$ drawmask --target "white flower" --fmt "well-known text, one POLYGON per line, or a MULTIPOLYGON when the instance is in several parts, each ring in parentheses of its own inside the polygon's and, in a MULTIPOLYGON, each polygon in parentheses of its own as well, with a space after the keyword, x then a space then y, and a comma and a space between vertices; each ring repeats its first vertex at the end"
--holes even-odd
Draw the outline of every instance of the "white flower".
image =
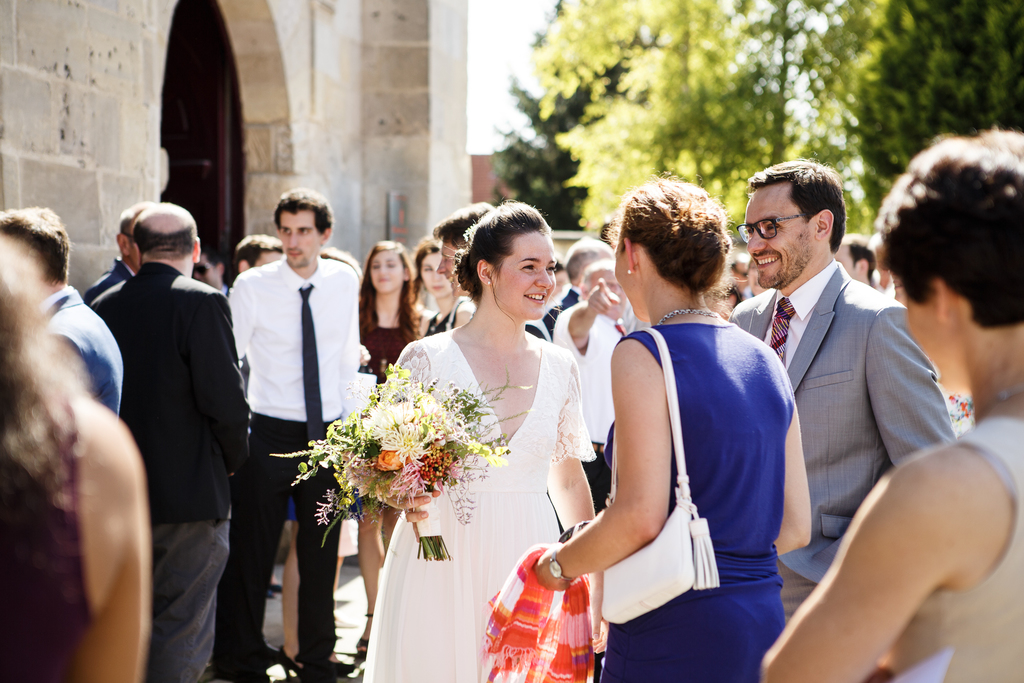
POLYGON ((382 450, 397 452, 404 462, 410 459, 418 460, 429 451, 429 444, 424 444, 420 428, 413 424, 400 424, 389 429, 381 438, 381 446, 382 450))

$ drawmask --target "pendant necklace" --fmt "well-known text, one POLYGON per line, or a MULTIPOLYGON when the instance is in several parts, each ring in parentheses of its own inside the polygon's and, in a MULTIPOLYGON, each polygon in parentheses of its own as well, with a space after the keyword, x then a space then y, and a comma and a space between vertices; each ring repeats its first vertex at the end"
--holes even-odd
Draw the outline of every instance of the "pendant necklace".
MULTIPOLYGON (((721 317, 717 314, 705 309, 677 309, 669 313, 662 317, 658 324, 659 326, 663 324, 668 320, 676 316, 690 314, 700 315, 717 319, 721 317)), ((1024 387, 1022 387, 1020 391, 1024 391, 1024 387)))

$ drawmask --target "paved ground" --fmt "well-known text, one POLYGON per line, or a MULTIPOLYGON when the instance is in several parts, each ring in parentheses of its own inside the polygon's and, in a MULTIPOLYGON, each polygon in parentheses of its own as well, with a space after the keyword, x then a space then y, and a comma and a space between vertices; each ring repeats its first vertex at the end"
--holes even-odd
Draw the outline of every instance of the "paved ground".
MULTIPOLYGON (((343 565, 340 572, 337 591, 335 595, 336 617, 350 626, 340 627, 336 631, 338 639, 336 651, 343 662, 359 664, 351 677, 338 680, 347 683, 354 681, 362 681, 362 660, 356 661, 354 657, 357 642, 365 625, 366 601, 362 580, 357 566, 343 565)), ((280 648, 283 642, 282 610, 280 594, 268 598, 265 616, 264 633, 269 644, 276 648, 280 648)), ((273 680, 285 680, 285 673, 282 667, 274 666, 268 672, 273 680)), ((275 568, 274 583, 279 584, 283 565, 279 565, 275 568)), ((208 679, 205 683, 225 683, 219 679, 208 679)))

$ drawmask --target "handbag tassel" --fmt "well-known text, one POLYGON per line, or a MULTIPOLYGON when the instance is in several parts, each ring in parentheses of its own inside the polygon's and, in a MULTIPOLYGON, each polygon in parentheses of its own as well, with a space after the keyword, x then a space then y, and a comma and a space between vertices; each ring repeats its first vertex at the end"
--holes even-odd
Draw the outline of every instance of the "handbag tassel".
POLYGON ((694 515, 694 519, 688 524, 693 542, 693 558, 695 573, 694 590, 705 590, 719 587, 720 583, 716 560, 707 520, 694 515))

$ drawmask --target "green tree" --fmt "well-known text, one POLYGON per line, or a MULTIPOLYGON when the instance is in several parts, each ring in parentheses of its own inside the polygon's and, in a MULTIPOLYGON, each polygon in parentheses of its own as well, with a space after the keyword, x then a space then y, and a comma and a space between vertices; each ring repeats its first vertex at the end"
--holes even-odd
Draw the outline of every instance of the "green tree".
POLYGON ((859 80, 855 130, 865 165, 864 189, 872 206, 877 206, 897 175, 904 171, 912 157, 940 134, 965 134, 995 126, 1024 129, 1024 2, 980 0, 890 0, 871 45, 872 56, 865 66, 859 80))
POLYGON ((558 147, 556 137, 576 126, 589 99, 582 91, 568 98, 556 97, 550 115, 545 118, 540 116, 540 99, 534 96, 513 79, 510 91, 517 101, 517 108, 529 118, 532 127, 524 131, 514 130, 505 134, 505 147, 494 154, 493 161, 495 174, 507 185, 516 199, 532 205, 540 210, 553 229, 576 230, 582 227, 581 208, 587 196, 586 187, 566 185, 577 173, 578 163, 569 152, 558 147))
POLYGON ((866 41, 872 0, 583 0, 565 7, 535 55, 546 94, 541 103, 543 117, 552 113, 556 96, 570 97, 582 89, 591 95, 580 125, 558 138, 581 162, 574 182, 590 189, 583 211, 584 219, 599 220, 615 207, 623 191, 655 174, 668 172, 699 182, 726 202, 735 218, 743 215, 746 178, 767 165, 798 156, 813 156, 838 167, 852 182, 855 174, 847 139, 850 96, 846 84, 866 41), (615 83, 607 73, 616 66, 623 71, 615 83))

